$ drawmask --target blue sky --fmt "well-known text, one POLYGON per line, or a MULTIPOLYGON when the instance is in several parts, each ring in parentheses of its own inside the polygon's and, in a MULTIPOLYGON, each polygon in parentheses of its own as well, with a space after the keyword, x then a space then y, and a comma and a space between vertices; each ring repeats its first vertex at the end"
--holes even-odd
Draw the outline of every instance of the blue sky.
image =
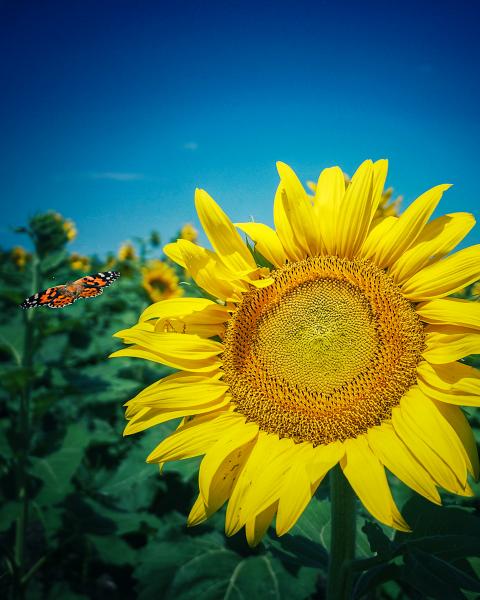
MULTIPOLYGON (((478 19, 474 2, 419 3, 301 2, 230 2, 70 0, 66 2, 8 0, 0 4, 0 120, 0 167, 4 217, 0 226, 0 244, 7 246, 20 241, 8 227, 22 224, 35 212, 53 208, 76 222, 80 234, 71 249, 86 253, 103 253, 116 248, 125 240, 158 229, 166 242, 186 220, 196 223, 193 205, 194 187, 206 188, 234 220, 272 221, 272 199, 278 179, 274 164, 278 159, 290 164, 304 181, 316 178, 320 169, 337 163, 350 174, 364 158, 390 158, 389 184, 409 202, 432 185, 445 182, 455 183, 441 204, 441 213, 466 210, 480 217, 477 188, 480 102, 478 19)), ((479 225, 466 241, 480 244, 479 225)))

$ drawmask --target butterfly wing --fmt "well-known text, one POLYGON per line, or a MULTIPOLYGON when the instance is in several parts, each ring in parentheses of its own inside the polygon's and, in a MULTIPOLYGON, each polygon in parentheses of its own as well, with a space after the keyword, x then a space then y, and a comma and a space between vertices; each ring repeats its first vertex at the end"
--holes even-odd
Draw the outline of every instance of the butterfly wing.
POLYGON ((97 296, 103 293, 103 288, 99 287, 91 287, 85 286, 82 290, 79 295, 79 297, 84 298, 89 298, 97 296))
POLYGON ((60 293, 54 297, 48 305, 51 308, 62 308, 73 303, 78 298, 71 295, 67 295, 60 293))
MULTIPOLYGON (((24 300, 20 306, 25 309, 41 306, 47 306, 56 307, 55 305, 51 306, 55 301, 60 302, 60 298, 68 298, 63 294, 64 286, 53 286, 41 292, 38 292, 24 300)), ((71 298, 70 301, 60 305, 62 306, 71 303, 71 298)))
MULTIPOLYGON (((74 282, 76 284, 81 284, 85 289, 90 288, 101 288, 109 286, 112 283, 120 276, 120 273, 116 271, 109 271, 105 272, 100 272, 93 275, 89 275, 82 278, 74 282)), ((81 297, 89 297, 83 295, 83 292, 81 297)))

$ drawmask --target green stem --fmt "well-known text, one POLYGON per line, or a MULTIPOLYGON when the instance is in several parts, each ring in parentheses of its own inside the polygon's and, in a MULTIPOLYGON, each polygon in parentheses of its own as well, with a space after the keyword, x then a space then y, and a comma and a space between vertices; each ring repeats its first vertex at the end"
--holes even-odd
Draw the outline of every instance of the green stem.
MULTIPOLYGON (((17 476, 18 488, 18 498, 20 509, 16 524, 15 541, 15 562, 17 570, 16 594, 18 598, 23 598, 24 592, 21 580, 25 570, 25 558, 26 536, 28 524, 29 499, 28 494, 28 475, 27 471, 30 446, 30 402, 32 383, 31 369, 33 365, 34 339, 34 313, 32 309, 24 314, 25 336, 21 365, 26 371, 27 381, 23 388, 20 397, 18 433, 19 433, 20 447, 17 476)), ((32 264, 32 294, 39 290, 39 266, 38 259, 34 253, 32 264)))
POLYGON ((327 600, 347 600, 351 598, 352 578, 352 573, 349 566, 355 554, 356 517, 355 495, 338 464, 330 473, 331 515, 331 533, 330 552, 327 587, 327 600))

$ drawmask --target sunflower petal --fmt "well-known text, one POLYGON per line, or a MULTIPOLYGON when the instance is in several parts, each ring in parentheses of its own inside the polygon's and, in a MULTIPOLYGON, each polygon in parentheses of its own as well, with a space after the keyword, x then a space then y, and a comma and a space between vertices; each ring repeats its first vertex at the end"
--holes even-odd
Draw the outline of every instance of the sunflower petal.
POLYGON ((446 364, 431 364, 425 361, 420 363, 417 368, 418 378, 418 383, 424 393, 429 396, 447 403, 458 404, 468 406, 480 406, 480 372, 476 369, 470 366, 457 362, 446 364))
POLYGON ((384 237, 392 228, 398 220, 398 217, 388 216, 383 219, 373 226, 359 251, 359 256, 363 258, 369 258, 376 262, 376 257, 379 246, 384 237))
POLYGON ((254 547, 258 545, 271 524, 277 510, 277 503, 273 503, 255 517, 247 522, 245 527, 246 529, 246 533, 247 541, 250 547, 254 547))
POLYGON ((467 468, 477 481, 480 472, 479 459, 476 442, 472 430, 464 414, 461 409, 455 406, 440 402, 434 402, 436 407, 445 419, 455 431, 461 442, 461 446, 464 451, 464 457, 467 468))
POLYGON ((248 223, 236 223, 235 225, 250 237, 255 243, 255 249, 270 263, 277 267, 281 267, 286 261, 286 256, 285 251, 275 231, 262 223, 246 222, 248 223))
MULTIPOLYGON (((405 412, 398 406, 393 409, 392 414, 392 422, 396 432, 415 457, 419 463, 423 465, 436 483, 448 491, 462 495, 468 495, 465 485, 459 481, 465 477, 465 466, 461 466, 459 476, 457 477, 450 462, 446 462, 437 452, 432 439, 426 439, 425 428, 418 433, 418 427, 412 427, 411 418, 406 417, 405 412)), ((440 435, 437 429, 435 437, 436 440, 440 435)), ((458 460, 457 454, 454 450, 453 455, 458 460)), ((442 445, 445 446, 445 441, 441 441, 442 445)))
POLYGON ((319 226, 320 235, 327 254, 335 255, 336 248, 337 214, 345 193, 345 179, 340 167, 332 167, 322 170, 316 186, 315 195, 314 206, 319 226))
POLYGON ((286 164, 281 162, 277 162, 277 168, 285 193, 283 200, 286 213, 295 236, 295 238, 303 251, 305 256, 314 256, 319 254, 322 246, 319 229, 315 217, 313 205, 311 199, 306 193, 298 178, 292 169, 286 164))
POLYGON ((226 266, 230 270, 235 273, 242 273, 256 270, 257 266, 251 254, 239 235, 231 221, 217 203, 203 190, 197 189, 195 193, 195 204, 199 219, 207 236, 220 259, 226 266))
POLYGON ((475 245, 459 251, 445 258, 422 269, 401 285, 402 293, 409 299, 415 301, 431 300, 449 295, 462 289, 480 278, 480 245, 475 245))
POLYGON ((235 482, 243 468, 258 435, 258 426, 252 423, 247 423, 239 427, 233 427, 222 435, 219 439, 207 452, 201 463, 199 473, 199 484, 200 492, 206 505, 210 507, 214 505, 216 510, 227 500, 235 482))
POLYGON ((228 412, 224 412, 214 416, 208 416, 204 418, 195 418, 185 423, 156 447, 147 458, 147 462, 152 463, 174 461, 193 457, 205 454, 207 451, 223 434, 225 430, 236 427, 243 422, 244 424, 244 418, 240 418, 236 413, 228 412))
POLYGON ((228 319, 229 315, 227 309, 223 306, 211 300, 203 298, 179 298, 175 299, 169 299, 154 303, 144 310, 140 317, 139 321, 142 322, 152 319, 160 319, 162 320, 175 318, 180 319, 200 313, 199 315, 203 323, 223 323, 228 319))
POLYGON ((304 464, 298 462, 295 467, 291 469, 286 477, 278 505, 278 509, 276 521, 276 532, 278 536, 284 535, 293 527, 307 506, 316 490, 320 482, 313 486, 312 485, 304 464))
POLYGON ((369 444, 374 453, 387 468, 397 477, 411 488, 429 500, 437 504, 441 503, 440 497, 434 482, 427 471, 423 467, 413 456, 405 445, 397 435, 391 423, 384 422, 381 426, 371 428, 367 435, 369 444))
POLYGON ((343 200, 338 207, 336 232, 337 236, 337 255, 341 257, 354 257, 365 240, 371 223, 373 207, 373 164, 371 160, 366 160, 359 166, 346 190, 343 200))
POLYGON ((361 435, 354 439, 347 439, 344 443, 346 452, 340 463, 342 469, 350 484, 366 509, 378 520, 387 525, 403 531, 411 531, 401 515, 396 506, 391 493, 383 466, 370 448, 365 435, 361 435))
POLYGON ((475 224, 475 220, 470 213, 455 213, 440 217, 427 224, 413 246, 398 258, 388 271, 397 282, 402 283, 411 277, 418 271, 427 265, 437 261, 447 255, 465 237, 475 224))
POLYGON ((425 302, 417 305, 415 310, 422 320, 428 323, 440 325, 454 325, 462 327, 468 327, 476 329, 480 329, 480 303, 476 303, 469 300, 465 300, 456 298, 446 298, 442 299, 437 299, 425 302))
POLYGON ((387 232, 380 242, 375 254, 375 261, 378 267, 383 267, 393 265, 400 257, 405 252, 413 245, 422 232, 425 225, 437 206, 445 190, 452 186, 449 185, 439 185, 429 190, 417 198, 400 216, 393 227, 387 232))
POLYGON ((421 354, 428 362, 439 364, 450 363, 471 354, 476 354, 480 353, 480 334, 476 331, 471 329, 447 325, 443 326, 431 325, 425 329, 425 341, 428 348, 421 354))
POLYGON ((305 258, 305 254, 296 238, 288 216, 288 211, 286 205, 286 193, 282 181, 278 187, 275 195, 274 204, 274 222, 276 231, 279 239, 284 249, 286 255, 289 260, 301 260, 305 258))

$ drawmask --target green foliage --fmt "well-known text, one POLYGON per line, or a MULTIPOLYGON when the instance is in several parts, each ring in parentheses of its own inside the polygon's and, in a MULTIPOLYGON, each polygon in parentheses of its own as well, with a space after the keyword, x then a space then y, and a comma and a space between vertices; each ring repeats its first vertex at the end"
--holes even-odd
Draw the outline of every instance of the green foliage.
MULTIPOLYGON (((242 532, 228 539, 222 531, 224 514, 215 515, 208 523, 189 530, 185 522, 197 492, 198 459, 167 464, 161 475, 157 466, 144 463, 146 455, 177 425, 169 422, 134 437, 121 437, 124 427, 123 404, 147 385, 171 372, 166 368, 134 359, 108 360, 107 356, 121 345, 111 334, 132 325, 149 302, 141 285, 141 266, 157 251, 159 236, 155 232, 148 241, 139 241, 139 257, 120 263, 112 256, 108 262, 89 256, 92 269, 120 268, 123 276, 99 298, 78 302, 59 312, 44 308, 22 313, 17 304, 36 290, 82 276, 71 268, 64 224, 51 214, 35 216, 20 233, 29 233, 37 251, 22 268, 12 262, 7 252, 1 254, 0 297, 0 479, 1 483, 0 536, 3 557, 0 593, 29 599, 78 600, 95 598, 202 600, 284 599, 301 600, 323 598, 330 541, 330 512, 328 481, 324 482, 294 528, 280 539, 271 530, 257 549, 248 548, 242 532), (27 509, 22 556, 19 530, 25 505, 27 509)), ((480 523, 477 504, 470 499, 455 500, 456 505, 439 508, 417 497, 392 477, 392 488, 414 533, 395 534, 360 511, 357 534, 355 598, 382 599, 432 598, 441 600, 479 597, 480 523)), ((178 269, 187 295, 199 296, 199 288, 178 269)), ((479 436, 480 423, 473 409, 469 418, 479 436)), ((267 262, 251 247, 259 265, 268 266, 267 262)), ((478 356, 466 361, 478 365, 478 356)))

